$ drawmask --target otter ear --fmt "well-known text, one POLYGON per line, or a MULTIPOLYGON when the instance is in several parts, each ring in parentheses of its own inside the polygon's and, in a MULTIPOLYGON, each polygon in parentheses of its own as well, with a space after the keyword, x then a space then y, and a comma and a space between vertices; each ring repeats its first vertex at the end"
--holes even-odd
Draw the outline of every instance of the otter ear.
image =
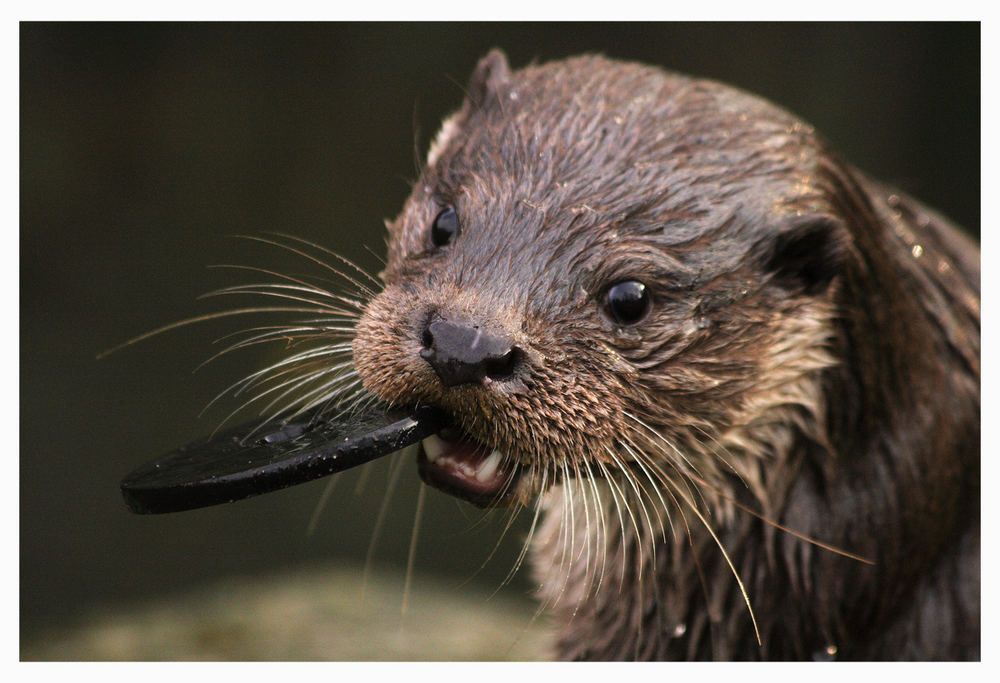
POLYGON ((772 275, 772 282, 791 291, 814 295, 825 291, 832 281, 844 268, 848 254, 849 237, 841 221, 833 216, 820 214, 789 217, 759 245, 759 252, 763 259, 764 268, 772 275))
POLYGON ((479 62, 470 78, 467 89, 467 95, 470 101, 478 108, 485 106, 491 99, 496 100, 501 90, 505 88, 510 79, 510 68, 505 53, 498 49, 493 49, 479 62))

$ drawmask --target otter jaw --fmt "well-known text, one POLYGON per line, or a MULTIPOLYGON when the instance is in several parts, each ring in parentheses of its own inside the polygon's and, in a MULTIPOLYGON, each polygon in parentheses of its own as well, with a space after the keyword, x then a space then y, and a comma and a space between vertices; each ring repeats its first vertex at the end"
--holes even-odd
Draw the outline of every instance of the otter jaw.
POLYGON ((449 438, 433 435, 424 439, 421 444, 417 462, 421 477, 427 483, 482 507, 495 507, 509 504, 518 498, 517 492, 520 488, 521 468, 498 449, 491 449, 453 430, 446 429, 440 433, 449 438))

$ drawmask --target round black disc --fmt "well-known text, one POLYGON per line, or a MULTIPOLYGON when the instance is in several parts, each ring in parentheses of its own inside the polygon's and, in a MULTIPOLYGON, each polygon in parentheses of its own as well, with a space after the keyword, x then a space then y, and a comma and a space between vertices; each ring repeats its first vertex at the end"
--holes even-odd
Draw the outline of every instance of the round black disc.
POLYGON ((135 470, 122 481, 121 490, 128 508, 137 513, 164 513, 186 510, 234 501, 300 484, 356 466, 404 448, 439 430, 444 424, 442 413, 429 408, 407 413, 376 407, 365 412, 344 417, 335 421, 325 420, 293 422, 251 423, 190 444, 135 470))

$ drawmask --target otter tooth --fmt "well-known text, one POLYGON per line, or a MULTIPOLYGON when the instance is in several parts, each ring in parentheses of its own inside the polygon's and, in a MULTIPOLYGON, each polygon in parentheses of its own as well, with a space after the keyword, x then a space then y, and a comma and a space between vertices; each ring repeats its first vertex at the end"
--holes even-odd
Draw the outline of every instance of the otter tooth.
POLYGON ((447 445, 445 441, 441 439, 438 435, 433 434, 422 440, 422 446, 428 461, 435 462, 439 456, 447 450, 447 445))
POLYGON ((501 451, 494 449, 485 461, 478 467, 475 476, 478 481, 485 482, 492 478, 495 474, 500 461, 503 457, 501 451))

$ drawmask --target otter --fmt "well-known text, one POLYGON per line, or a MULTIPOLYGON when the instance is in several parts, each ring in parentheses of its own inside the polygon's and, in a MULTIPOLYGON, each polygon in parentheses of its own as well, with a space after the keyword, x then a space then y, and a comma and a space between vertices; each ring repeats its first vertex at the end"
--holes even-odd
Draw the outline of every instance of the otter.
POLYGON ((541 603, 561 624, 552 655, 561 659, 966 660, 979 658, 980 267, 978 246, 942 216, 846 164, 808 125, 764 100, 718 83, 592 55, 512 70, 503 52, 493 50, 474 68, 462 107, 444 122, 401 214, 391 223, 384 288, 367 303, 352 341, 354 365, 366 391, 393 406, 435 406, 448 414, 453 426, 423 441, 417 461, 424 481, 480 506, 523 505, 534 513, 528 540, 541 603))

